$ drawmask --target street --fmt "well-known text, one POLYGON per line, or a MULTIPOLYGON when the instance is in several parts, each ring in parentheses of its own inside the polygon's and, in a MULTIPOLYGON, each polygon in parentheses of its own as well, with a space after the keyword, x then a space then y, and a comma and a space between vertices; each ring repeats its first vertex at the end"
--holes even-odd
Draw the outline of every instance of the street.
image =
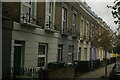
MULTIPOLYGON (((101 67, 103 68, 100 68, 96 70, 89 72, 83 74, 76 78, 76 80, 82 80, 80 79, 84 80, 89 79, 94 80, 92 79, 97 80, 101 80, 100 77, 103 76, 104 76, 105 72, 104 71, 105 67, 101 67)), ((113 66, 115 65, 113 64, 111 64, 107 66, 108 72, 108 77, 110 72, 111 71, 113 66)), ((106 80, 108 79, 103 79, 106 80)))
POLYGON ((114 74, 110 73, 115 63, 115 62, 120 61, 120 0, 100 0, 60 0, 21 0, 12 2, 12 0, 1 0, 0 3, 0 22, 2 35, 1 40, 2 38, 2 43, 1 47, 2 49, 2 53, 0 63, 2 63, 2 68, 0 64, 0 80, 27 80, 45 80, 62 79, 67 80, 71 79, 84 80, 88 79, 91 80, 99 80, 103 79, 108 80, 109 73, 111 78, 115 76, 119 76, 119 68, 115 66, 115 72, 113 69, 113 73, 114 74), (106 64, 110 64, 107 67, 106 64), (118 75, 115 74, 118 73, 118 75))

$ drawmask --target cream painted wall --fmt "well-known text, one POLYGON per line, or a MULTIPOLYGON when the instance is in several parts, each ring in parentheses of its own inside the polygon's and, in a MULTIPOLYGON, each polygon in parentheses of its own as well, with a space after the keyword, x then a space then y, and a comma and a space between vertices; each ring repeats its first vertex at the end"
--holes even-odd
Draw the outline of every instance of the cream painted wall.
MULTIPOLYGON (((78 49, 79 49, 79 47, 81 47, 81 58, 78 56, 78 59, 80 59, 81 61, 89 61, 90 60, 90 44, 86 44, 85 40, 84 42, 79 42, 79 44, 78 44, 78 49), (85 59, 86 56, 85 56, 84 48, 87 48, 87 59, 85 59)), ((80 55, 79 53, 77 54, 80 55)), ((79 52, 79 51, 78 51, 79 52)))
POLYGON ((14 28, 12 34, 12 53, 11 66, 13 66, 13 57, 14 49, 13 44, 14 46, 14 40, 20 40, 25 41, 25 60, 24 67, 28 67, 30 68, 37 67, 37 63, 38 49, 38 43, 41 42, 39 43, 44 43, 48 44, 48 49, 47 58, 47 62, 49 62, 56 61, 57 59, 57 55, 58 39, 58 33, 53 33, 45 32, 45 30, 38 28, 30 28, 27 26, 22 26, 18 23, 14 22, 14 28))

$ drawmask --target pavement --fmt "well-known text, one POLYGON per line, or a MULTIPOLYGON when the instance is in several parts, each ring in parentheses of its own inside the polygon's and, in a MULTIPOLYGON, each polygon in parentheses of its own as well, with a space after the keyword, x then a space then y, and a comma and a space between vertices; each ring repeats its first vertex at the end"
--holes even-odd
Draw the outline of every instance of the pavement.
MULTIPOLYGON (((96 78, 96 79, 100 78, 100 77, 105 75, 105 67, 103 67, 96 69, 96 70, 85 73, 76 78, 76 79, 83 78, 81 79, 86 78, 92 78, 90 79, 96 78)), ((107 66, 108 72, 107 71, 108 75, 109 77, 109 74, 111 71, 115 63, 111 64, 110 64, 107 66)))

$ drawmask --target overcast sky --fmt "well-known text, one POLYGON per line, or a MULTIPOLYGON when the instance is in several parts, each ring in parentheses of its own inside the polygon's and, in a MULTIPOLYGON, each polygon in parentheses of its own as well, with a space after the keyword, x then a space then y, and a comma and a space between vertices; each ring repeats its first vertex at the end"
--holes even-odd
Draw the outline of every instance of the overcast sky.
POLYGON ((107 5, 115 5, 112 3, 116 0, 84 0, 82 1, 86 1, 89 6, 91 7, 92 11, 94 11, 97 15, 103 19, 103 21, 104 21, 109 25, 112 30, 117 31, 117 26, 118 25, 114 24, 114 20, 116 19, 113 18, 111 13, 112 9, 108 8, 107 9, 107 5))

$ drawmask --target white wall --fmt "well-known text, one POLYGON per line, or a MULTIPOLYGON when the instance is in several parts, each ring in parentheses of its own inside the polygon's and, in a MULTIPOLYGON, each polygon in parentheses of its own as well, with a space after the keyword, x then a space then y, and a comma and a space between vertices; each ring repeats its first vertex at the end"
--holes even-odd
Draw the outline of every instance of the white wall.
MULTIPOLYGON (((38 50, 38 46, 39 42, 42 43, 47 43, 48 45, 47 61, 49 62, 56 61, 57 59, 57 55, 58 39, 58 33, 52 33, 46 32, 42 29, 38 28, 31 28, 23 26, 20 26, 20 24, 15 22, 14 23, 14 29, 12 33, 12 38, 13 42, 15 40, 21 40, 25 41, 25 60, 24 67, 28 67, 30 68, 37 67, 38 50)), ((13 54, 13 50, 14 50, 12 46, 12 52, 13 54)))
MULTIPOLYGON (((89 61, 90 59, 90 44, 86 44, 85 40, 84 42, 80 42, 78 45, 78 47, 81 47, 81 58, 77 58, 80 59, 82 61, 89 61), (84 51, 84 48, 87 48, 87 60, 86 57, 85 55, 86 55, 84 51)), ((79 55, 79 53, 77 54, 79 55)), ((80 56, 78 56, 78 57, 79 57, 80 56)))

